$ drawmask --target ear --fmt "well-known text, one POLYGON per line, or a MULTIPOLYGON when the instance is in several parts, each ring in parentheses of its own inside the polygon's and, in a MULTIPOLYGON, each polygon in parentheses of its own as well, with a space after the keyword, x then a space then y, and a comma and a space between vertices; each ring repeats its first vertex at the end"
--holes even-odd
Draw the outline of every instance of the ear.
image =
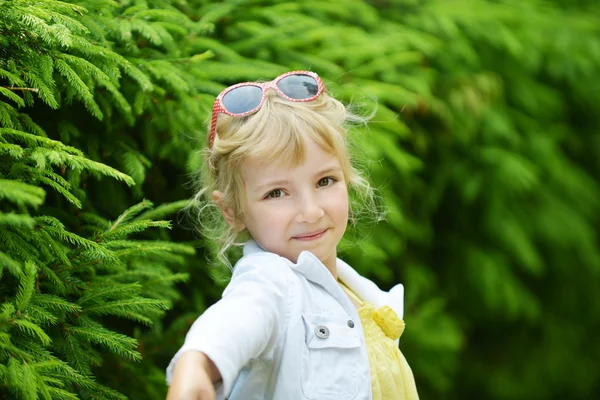
POLYGON ((230 206, 225 206, 223 202, 223 196, 222 192, 218 191, 213 191, 212 194, 213 199, 217 204, 223 216, 229 225, 232 227, 238 232, 242 231, 245 227, 244 223, 237 218, 236 218, 234 209, 230 206))

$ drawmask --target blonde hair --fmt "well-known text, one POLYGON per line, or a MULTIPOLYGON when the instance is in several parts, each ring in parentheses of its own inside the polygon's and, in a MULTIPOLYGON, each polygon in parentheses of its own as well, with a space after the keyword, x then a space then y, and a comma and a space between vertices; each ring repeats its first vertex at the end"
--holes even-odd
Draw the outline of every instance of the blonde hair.
POLYGON ((340 163, 351 196, 350 209, 350 222, 355 224, 359 207, 381 218, 376 206, 372 187, 355 166, 349 152, 347 129, 349 123, 365 123, 367 119, 353 114, 339 101, 323 92, 316 100, 305 102, 292 102, 278 96, 275 91, 269 90, 260 111, 245 117, 232 117, 221 113, 217 120, 216 132, 213 147, 202 150, 203 163, 197 178, 198 189, 190 205, 197 214, 197 222, 203 235, 219 244, 218 258, 231 268, 226 254, 231 247, 242 245, 239 240, 243 232, 236 232, 235 228, 226 223, 212 197, 212 192, 216 190, 222 192, 221 207, 231 207, 237 219, 242 216, 242 199, 244 187, 240 170, 242 163, 249 158, 272 161, 288 160, 292 167, 302 163, 305 157, 304 138, 310 138, 324 150, 336 156, 340 163))

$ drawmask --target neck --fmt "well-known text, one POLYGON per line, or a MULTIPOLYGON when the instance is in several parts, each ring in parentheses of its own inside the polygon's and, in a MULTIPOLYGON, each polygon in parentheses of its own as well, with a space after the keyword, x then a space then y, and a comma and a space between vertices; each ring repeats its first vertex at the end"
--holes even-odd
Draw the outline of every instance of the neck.
POLYGON ((326 259, 325 259, 321 261, 337 281, 337 257, 335 253, 331 255, 326 259))

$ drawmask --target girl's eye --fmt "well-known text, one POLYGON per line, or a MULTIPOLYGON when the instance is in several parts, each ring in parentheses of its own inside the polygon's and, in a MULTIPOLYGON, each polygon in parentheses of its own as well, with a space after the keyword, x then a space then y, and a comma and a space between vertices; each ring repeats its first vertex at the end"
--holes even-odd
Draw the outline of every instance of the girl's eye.
POLYGON ((330 177, 324 177, 326 178, 321 178, 318 182, 317 186, 319 187, 323 187, 332 185, 336 180, 334 178, 330 177))
POLYGON ((265 198, 268 199, 273 199, 283 197, 284 193, 283 190, 279 189, 275 189, 268 193, 265 198))

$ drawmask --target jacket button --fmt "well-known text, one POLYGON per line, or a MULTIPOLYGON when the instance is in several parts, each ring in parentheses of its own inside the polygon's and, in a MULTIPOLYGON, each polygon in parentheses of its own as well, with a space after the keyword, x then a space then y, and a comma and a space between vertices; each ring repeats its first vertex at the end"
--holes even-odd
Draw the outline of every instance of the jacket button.
POLYGON ((322 339, 325 339, 329 337, 329 330, 326 326, 320 325, 315 328, 315 332, 316 336, 322 339))
POLYGON ((347 323, 347 324, 350 328, 354 328, 355 324, 352 320, 348 320, 347 323))

